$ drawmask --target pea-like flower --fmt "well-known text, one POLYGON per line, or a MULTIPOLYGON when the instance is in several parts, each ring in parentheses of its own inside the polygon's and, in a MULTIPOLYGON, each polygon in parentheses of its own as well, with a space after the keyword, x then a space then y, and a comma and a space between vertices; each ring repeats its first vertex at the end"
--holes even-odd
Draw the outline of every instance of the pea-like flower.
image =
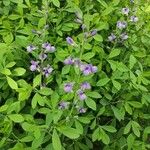
POLYGON ((47 55, 43 53, 39 55, 39 59, 41 60, 45 60, 47 57, 47 55))
POLYGON ((28 45, 30 46, 27 46, 27 51, 30 52, 31 52, 36 49, 36 47, 32 45, 28 45))
POLYGON ((86 108, 81 107, 80 109, 79 107, 79 111, 78 109, 79 113, 86 113, 86 108))
POLYGON ((126 21, 118 21, 117 23, 117 27, 118 29, 122 29, 126 28, 127 24, 126 21))
POLYGON ((66 40, 68 44, 74 46, 75 44, 74 40, 70 37, 67 37, 66 40))
POLYGON ((42 46, 43 49, 44 47, 45 51, 46 52, 51 52, 51 53, 55 51, 56 50, 54 46, 51 46, 51 44, 47 42, 48 43, 43 43, 42 46))
POLYGON ((121 39, 123 40, 127 40, 128 38, 128 37, 127 33, 122 33, 120 36, 121 39))
POLYGON ((73 92, 73 87, 74 83, 71 82, 69 83, 64 84, 64 91, 67 93, 73 92))
POLYGON ((96 35, 97 33, 97 29, 95 29, 91 31, 90 34, 92 36, 96 35))
POLYGON ((80 86, 82 90, 86 90, 91 89, 91 87, 90 83, 87 82, 83 82, 83 84, 82 82, 80 86))
POLYGON ((68 109, 70 103, 68 102, 63 101, 59 103, 59 109, 68 109))
POLYGON ((74 59, 73 58, 69 56, 69 57, 64 60, 64 64, 67 65, 72 65, 74 63, 74 59))
POLYGON ((122 8, 122 14, 127 15, 128 15, 130 10, 128 9, 130 8, 122 8))
POLYGON ((39 65, 38 66, 39 62, 37 61, 33 61, 32 59, 30 69, 32 71, 36 71, 38 69, 39 65))
POLYGON ((138 21, 138 17, 136 16, 131 16, 130 19, 130 21, 135 23, 136 22, 138 21))
POLYGON ((110 36, 108 36, 108 40, 111 42, 115 40, 116 38, 116 37, 112 32, 110 36))
POLYGON ((85 93, 80 89, 77 91, 78 96, 81 101, 87 99, 87 97, 85 93))
POLYGON ((82 64, 81 66, 80 64, 80 69, 85 76, 90 75, 92 73, 96 73, 98 69, 97 67, 90 64, 82 64))
POLYGON ((46 77, 50 77, 48 76, 52 73, 53 69, 50 65, 47 65, 47 67, 44 67, 43 69, 43 73, 46 77))

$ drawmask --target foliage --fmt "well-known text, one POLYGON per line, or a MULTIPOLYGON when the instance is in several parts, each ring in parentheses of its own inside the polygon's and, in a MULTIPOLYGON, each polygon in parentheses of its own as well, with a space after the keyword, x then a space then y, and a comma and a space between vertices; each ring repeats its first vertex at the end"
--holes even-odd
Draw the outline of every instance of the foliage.
POLYGON ((0 45, 0 150, 60 150, 64 149, 69 150, 88 150, 93 149, 114 150, 145 150, 150 149, 150 72, 150 53, 149 49, 150 45, 150 2, 147 0, 127 0, 123 1, 119 0, 34 0, 0 0, 0 38, 1 36, 0 45))

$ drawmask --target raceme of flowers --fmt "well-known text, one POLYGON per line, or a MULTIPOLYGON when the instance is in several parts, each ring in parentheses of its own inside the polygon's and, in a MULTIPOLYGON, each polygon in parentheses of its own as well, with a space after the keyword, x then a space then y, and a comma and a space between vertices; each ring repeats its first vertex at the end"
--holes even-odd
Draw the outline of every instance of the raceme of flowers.
MULTIPOLYGON (((126 21, 122 21, 118 20, 116 25, 117 29, 121 30, 122 33, 119 35, 118 40, 123 42, 124 41, 128 39, 128 34, 124 31, 127 27, 128 23, 126 21)), ((116 40, 117 40, 117 35, 116 35, 113 33, 111 33, 108 37, 108 41, 113 42, 116 40)), ((126 16, 128 16, 130 12, 130 9, 128 8, 122 8, 122 9, 121 13, 126 16)), ((136 23, 138 21, 138 17, 136 16, 130 16, 129 18, 130 22, 136 23)))

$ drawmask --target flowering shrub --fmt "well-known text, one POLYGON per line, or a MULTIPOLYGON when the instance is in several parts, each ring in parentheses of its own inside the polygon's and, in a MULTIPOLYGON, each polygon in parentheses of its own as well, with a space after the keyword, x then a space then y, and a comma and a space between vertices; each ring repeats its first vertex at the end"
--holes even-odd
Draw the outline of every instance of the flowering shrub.
POLYGON ((0 3, 0 12, 1 16, 0 23, 0 34, 1 38, 0 45, 0 136, 0 150, 60 150, 64 149, 69 150, 88 150, 92 149, 115 150, 145 150, 150 149, 150 112, 149 108, 150 104, 150 53, 149 49, 150 45, 150 14, 150 2, 147 0, 127 0, 123 1, 119 0, 55 0, 2 0, 0 3))

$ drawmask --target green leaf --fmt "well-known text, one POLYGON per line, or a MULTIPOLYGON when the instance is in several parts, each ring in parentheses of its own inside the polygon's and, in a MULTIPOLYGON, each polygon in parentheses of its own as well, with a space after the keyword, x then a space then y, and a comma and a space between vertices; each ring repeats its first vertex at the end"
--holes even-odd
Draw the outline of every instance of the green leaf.
POLYGON ((87 61, 92 58, 94 57, 95 53, 93 52, 89 52, 87 53, 82 55, 83 60, 87 60, 87 61))
POLYGON ((70 70, 70 65, 67 65, 63 67, 62 70, 62 75, 68 74, 70 70))
POLYGON ((38 100, 37 99, 39 94, 36 93, 33 98, 31 104, 32 108, 35 109, 37 105, 38 100))
POLYGON ((14 68, 13 75, 17 76, 21 76, 25 74, 26 70, 23 68, 20 67, 15 69, 14 68))
POLYGON ((113 106, 111 106, 112 109, 116 118, 120 121, 124 119, 124 117, 122 113, 117 107, 113 106))
POLYGON ((132 129, 134 133, 137 137, 140 137, 140 131, 139 130, 140 126, 137 122, 133 121, 132 122, 132 129))
POLYGON ((0 108, 0 112, 6 111, 8 107, 8 105, 4 104, 6 105, 2 105, 0 108))
POLYGON ((131 149, 133 146, 135 138, 133 135, 134 134, 130 134, 127 138, 127 140, 128 150, 132 150, 131 149))
POLYGON ((110 143, 110 138, 109 137, 102 128, 100 128, 101 138, 103 143, 107 145, 108 144, 110 143))
POLYGON ((115 7, 109 6, 102 12, 102 16, 105 16, 109 14, 113 11, 115 7))
POLYGON ((103 41, 103 37, 101 35, 97 34, 94 36, 94 39, 99 42, 102 42, 103 41))
POLYGON ((17 63, 15 62, 11 62, 7 64, 6 67, 7 68, 11 68, 12 67, 17 63))
POLYGON ((95 91, 92 92, 87 92, 87 96, 98 99, 103 97, 97 92, 95 91))
POLYGON ((136 108, 142 108, 143 105, 139 102, 133 101, 128 101, 128 105, 129 104, 132 106, 136 108))
POLYGON ((109 78, 103 78, 105 79, 101 79, 97 82, 97 86, 103 86, 107 84, 110 80, 109 78))
POLYGON ((96 130, 95 129, 92 135, 92 140, 93 142, 97 140, 100 140, 101 136, 100 138, 100 131, 98 127, 96 130))
POLYGON ((19 114, 11 114, 7 116, 13 121, 17 123, 23 122, 24 120, 23 116, 19 114))
POLYGON ((103 129, 109 132, 113 133, 117 131, 113 126, 109 126, 105 125, 106 126, 101 126, 103 129))
POLYGON ((96 105, 95 101, 89 98, 86 100, 85 101, 86 105, 90 108, 94 110, 96 110, 96 105))
POLYGON ((54 150, 61 150, 61 146, 62 148, 61 143, 61 142, 58 134, 56 130, 54 128, 52 136, 52 142, 54 150))
POLYGON ((112 80, 113 86, 119 91, 121 89, 121 85, 118 81, 114 80, 112 80))
POLYGON ((77 128, 81 135, 82 133, 83 135, 83 127, 81 123, 79 121, 75 120, 75 124, 76 130, 77 128))
POLYGON ((69 127, 63 126, 57 129, 59 130, 59 131, 67 137, 71 139, 75 139, 79 137, 80 135, 79 131, 76 129, 69 127))
POLYGON ((56 7, 60 7, 60 4, 59 0, 52 0, 52 2, 56 7))
POLYGON ((40 95, 41 94, 36 93, 33 98, 32 101, 32 103, 31 103, 33 110, 37 105, 37 101, 40 106, 44 106, 45 102, 45 98, 40 95))
POLYGON ((38 91, 41 95, 43 95, 47 96, 52 95, 53 92, 51 88, 41 87, 43 88, 38 91))
POLYGON ((35 88, 35 87, 40 85, 41 83, 41 74, 37 75, 33 80, 33 88, 35 88))
POLYGON ((120 53, 121 52, 120 49, 113 49, 110 53, 108 57, 108 58, 112 58, 118 56, 120 53))
POLYGON ((16 82, 11 78, 7 76, 6 79, 7 77, 7 81, 9 85, 12 89, 18 89, 18 86, 16 82))
POLYGON ((132 55, 130 55, 129 62, 129 68, 132 69, 136 63, 137 62, 136 58, 132 55))
POLYGON ((46 19, 44 17, 40 19, 38 23, 38 27, 39 29, 45 26, 46 24, 46 19))
POLYGON ((53 92, 53 94, 51 96, 51 103, 53 108, 55 108, 57 105, 59 100, 59 96, 57 92, 53 92))
POLYGON ((7 75, 11 75, 11 71, 9 69, 5 68, 1 71, 2 74, 7 75))
POLYGON ((87 117, 79 117, 78 120, 83 123, 86 124, 90 123, 90 119, 87 117))
POLYGON ((20 15, 13 14, 9 15, 8 19, 9 18, 11 20, 16 20, 20 18, 21 16, 20 15))
POLYGON ((131 128, 131 124, 132 122, 130 120, 124 129, 124 134, 130 133, 129 132, 131 128))

